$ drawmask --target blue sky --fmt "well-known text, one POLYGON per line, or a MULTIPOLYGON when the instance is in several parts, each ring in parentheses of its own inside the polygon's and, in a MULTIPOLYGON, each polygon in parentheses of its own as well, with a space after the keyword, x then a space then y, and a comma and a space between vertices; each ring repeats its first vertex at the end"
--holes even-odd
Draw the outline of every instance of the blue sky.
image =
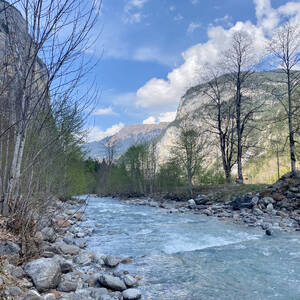
POLYGON ((136 123, 153 123, 161 121, 170 121, 174 118, 179 101, 186 89, 201 81, 201 69, 206 63, 215 61, 228 42, 233 30, 245 30, 255 39, 255 46, 259 55, 263 53, 266 40, 270 37, 283 18, 295 18, 300 16, 300 1, 266 0, 103 0, 101 14, 94 34, 101 33, 99 39, 92 52, 95 58, 101 58, 91 77, 96 75, 96 80, 101 92, 96 109, 89 119, 87 126, 90 130, 89 141, 97 140, 114 133, 124 125, 136 123))

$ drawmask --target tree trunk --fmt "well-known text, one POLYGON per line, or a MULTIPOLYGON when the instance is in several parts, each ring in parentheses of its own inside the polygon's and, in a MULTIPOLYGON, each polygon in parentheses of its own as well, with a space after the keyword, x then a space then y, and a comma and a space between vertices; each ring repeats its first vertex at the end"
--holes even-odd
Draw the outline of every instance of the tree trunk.
POLYGON ((290 73, 289 70, 287 74, 288 84, 288 116, 289 136, 290 155, 291 163, 291 171, 295 176, 296 170, 296 163, 295 148, 295 144, 293 126, 293 122, 292 117, 293 119, 292 103, 292 99, 291 82, 290 73))

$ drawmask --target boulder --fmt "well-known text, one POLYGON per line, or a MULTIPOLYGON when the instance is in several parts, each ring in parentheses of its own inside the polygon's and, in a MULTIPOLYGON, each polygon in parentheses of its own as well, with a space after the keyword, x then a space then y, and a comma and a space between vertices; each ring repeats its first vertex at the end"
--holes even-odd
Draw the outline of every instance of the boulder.
POLYGON ((60 252, 58 253, 73 255, 77 255, 79 253, 80 249, 78 246, 74 245, 70 245, 63 242, 58 242, 60 243, 55 243, 55 248, 60 252))
POLYGON ((126 290, 126 286, 124 282, 118 277, 110 276, 112 275, 105 275, 107 274, 100 276, 100 278, 98 279, 101 285, 112 290, 117 291, 121 291, 126 290))
POLYGON ((141 292, 139 290, 135 289, 128 289, 124 291, 123 291, 122 295, 123 295, 124 300, 133 300, 140 299, 141 297, 141 292))
POLYGON ((41 258, 28 263, 23 267, 26 273, 32 280, 35 286, 39 292, 43 292, 51 289, 55 289, 58 285, 60 281, 61 277, 61 268, 59 264, 56 259, 50 258, 41 258))
POLYGON ((137 286, 137 281, 133 276, 129 275, 125 275, 123 279, 127 287, 132 287, 137 286))
POLYGON ((14 255, 19 253, 20 252, 20 248, 17 244, 10 241, 0 241, 0 256, 3 255, 14 255))
POLYGON ((252 202, 252 198, 248 195, 244 196, 243 195, 239 195, 234 199, 235 200, 229 203, 232 206, 233 210, 239 210, 247 208, 247 209, 251 209, 254 205, 252 202))
POLYGON ((113 256, 107 256, 104 261, 107 266, 112 268, 117 266, 117 264, 118 266, 121 260, 120 258, 113 256))

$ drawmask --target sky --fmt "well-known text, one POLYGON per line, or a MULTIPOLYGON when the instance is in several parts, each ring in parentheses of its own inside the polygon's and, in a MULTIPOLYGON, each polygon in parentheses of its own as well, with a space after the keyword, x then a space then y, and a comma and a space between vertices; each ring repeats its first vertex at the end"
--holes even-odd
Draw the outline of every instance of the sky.
POLYGON ((117 132, 125 125, 139 123, 149 124, 172 121, 176 115, 176 110, 181 98, 189 87, 199 84, 205 64, 216 62, 221 53, 228 47, 232 33, 237 30, 247 31, 253 39, 255 48, 259 57, 264 54, 266 42, 272 35, 281 22, 289 18, 300 18, 300 1, 268 0, 103 0, 98 22, 93 34, 99 34, 99 37, 89 54, 100 61, 89 76, 94 77, 100 92, 95 109, 88 120, 87 127, 89 131, 88 141, 100 140, 117 132))

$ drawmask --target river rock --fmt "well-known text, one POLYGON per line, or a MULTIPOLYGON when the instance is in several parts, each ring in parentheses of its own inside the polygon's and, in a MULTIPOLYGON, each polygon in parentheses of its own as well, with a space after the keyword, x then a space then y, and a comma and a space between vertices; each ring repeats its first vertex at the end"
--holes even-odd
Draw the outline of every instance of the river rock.
POLYGON ((117 266, 117 264, 118 266, 121 260, 120 258, 113 256, 107 256, 104 261, 107 266, 112 268, 117 266))
POLYGON ((271 204, 275 203, 274 199, 270 197, 265 197, 263 198, 262 199, 262 203, 266 206, 269 204, 271 204))
POLYGON ((239 195, 233 200, 235 201, 230 202, 231 207, 232 205, 233 210, 238 210, 245 209, 251 209, 253 206, 252 199, 249 195, 243 196, 244 195, 239 195))
POLYGON ((195 208, 196 207, 196 203, 194 199, 189 199, 188 202, 188 207, 191 208, 195 208))
POLYGON ((14 299, 19 296, 21 296, 23 292, 22 291, 19 287, 15 286, 11 286, 9 287, 5 287, 4 292, 4 293, 6 296, 10 296, 14 299))
POLYGON ((58 291, 65 292, 69 292, 76 291, 78 284, 77 280, 72 278, 69 274, 65 274, 64 276, 63 274, 60 282, 57 288, 58 291))
POLYGON ((51 227, 46 227, 42 229, 41 232, 43 236, 43 238, 45 241, 54 242, 55 240, 55 233, 53 228, 51 227))
POLYGON ((140 299, 141 297, 141 292, 139 290, 135 289, 128 289, 124 291, 123 291, 122 295, 125 300, 131 300, 140 299))
POLYGON ((19 253, 20 252, 20 248, 17 244, 10 241, 0 241, 0 256, 3 255, 14 255, 19 253))
POLYGON ((74 245, 70 245, 63 242, 58 242, 60 243, 55 243, 55 247, 59 252, 63 254, 76 255, 79 253, 80 249, 78 246, 74 245))
POLYGON ((137 286, 137 280, 132 276, 128 274, 129 275, 125 275, 123 279, 126 285, 126 286, 131 287, 137 286))
POLYGON ((43 296, 43 300, 56 300, 57 299, 55 295, 53 293, 49 293, 43 296))
POLYGON ((87 252, 83 252, 81 253, 77 256, 74 258, 74 262, 79 265, 83 266, 87 266, 91 264, 91 259, 88 253, 87 252))
POLYGON ((60 281, 61 275, 61 269, 59 263, 55 259, 51 258, 41 258, 28 263, 24 266, 24 269, 27 274, 32 280, 35 286, 39 292, 43 292, 50 289, 57 287, 60 281))
POLYGON ((25 296, 23 300, 41 300, 43 299, 37 291, 31 290, 29 291, 25 294, 25 296))
POLYGON ((116 291, 121 291, 126 290, 126 286, 124 282, 118 277, 110 276, 112 275, 105 275, 107 274, 100 276, 99 281, 103 286, 113 290, 116 291))

